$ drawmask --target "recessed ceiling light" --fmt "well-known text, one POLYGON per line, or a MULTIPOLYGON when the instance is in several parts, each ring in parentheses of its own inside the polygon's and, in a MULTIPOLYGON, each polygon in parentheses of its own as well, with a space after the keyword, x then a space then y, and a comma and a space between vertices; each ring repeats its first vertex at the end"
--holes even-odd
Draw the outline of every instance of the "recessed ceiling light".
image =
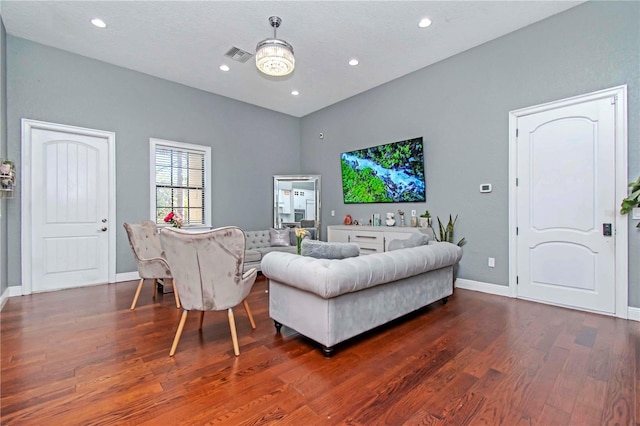
POLYGON ((91 21, 91 23, 95 26, 99 28, 106 28, 107 26, 107 25, 102 19, 98 18, 93 18, 91 21))
POLYGON ((291 93, 291 95, 296 96, 297 96, 301 93, 299 91, 295 90, 294 89, 291 93))
POLYGON ((226 72, 230 70, 229 66, 228 66, 225 64, 224 64, 219 67, 220 70, 226 72))
POLYGON ((432 21, 428 18, 424 18, 419 21, 418 25, 420 28, 424 28, 429 27, 432 23, 432 21))
POLYGON ((356 59, 354 58, 350 60, 349 61, 349 65, 354 66, 358 65, 359 63, 360 62, 356 59))

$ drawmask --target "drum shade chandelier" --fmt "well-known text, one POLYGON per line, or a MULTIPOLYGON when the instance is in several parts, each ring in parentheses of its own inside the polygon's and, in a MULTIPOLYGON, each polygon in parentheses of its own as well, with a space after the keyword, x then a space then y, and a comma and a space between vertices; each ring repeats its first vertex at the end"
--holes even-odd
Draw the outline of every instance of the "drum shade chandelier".
POLYGON ((269 38, 259 42, 256 48, 256 65, 259 71, 270 76, 285 76, 294 71, 295 65, 295 61, 293 47, 285 41, 276 38, 276 30, 282 22, 280 18, 276 16, 271 16, 269 21, 274 30, 274 34, 273 38, 269 38))

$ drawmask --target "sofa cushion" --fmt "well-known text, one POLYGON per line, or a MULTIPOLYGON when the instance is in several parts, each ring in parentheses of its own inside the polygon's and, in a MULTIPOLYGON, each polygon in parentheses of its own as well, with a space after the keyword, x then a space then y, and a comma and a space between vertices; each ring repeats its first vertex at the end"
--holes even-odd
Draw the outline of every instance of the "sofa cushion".
POLYGON ((246 250, 245 253, 245 263, 248 262, 255 262, 260 261, 262 257, 262 253, 258 250, 246 250))
POLYGON ((270 228, 269 232, 270 236, 270 244, 272 247, 276 247, 291 246, 291 232, 289 228, 279 229, 270 228))
POLYGON ((418 233, 414 233, 407 239, 395 239, 390 241, 388 245, 388 250, 391 251, 400 249, 405 248, 411 248, 419 246, 428 244, 430 239, 427 234, 418 233))
POLYGON ((341 259, 359 256, 360 252, 359 246, 355 243, 347 243, 327 242, 305 239, 301 242, 301 255, 321 259, 341 259))
POLYGON ((245 231, 246 239, 246 250, 256 249, 257 248, 270 247, 270 234, 268 229, 263 230, 253 231, 245 231))

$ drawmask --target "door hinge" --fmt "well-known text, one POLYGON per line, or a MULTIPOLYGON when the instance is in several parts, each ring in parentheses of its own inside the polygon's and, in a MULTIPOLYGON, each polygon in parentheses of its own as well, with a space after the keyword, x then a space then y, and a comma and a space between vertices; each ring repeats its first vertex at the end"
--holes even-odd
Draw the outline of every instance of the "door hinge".
POLYGON ((519 227, 516 227, 516 235, 519 235, 519 227))
POLYGON ((519 180, 520 179, 516 178, 516 186, 520 185, 519 184, 519 180))
POLYGON ((617 101, 617 95, 613 95, 615 96, 612 96, 611 101, 611 105, 615 105, 617 101))
POLYGON ((519 276, 516 276, 516 283, 518 286, 519 282, 519 276))
POLYGON ((519 135, 519 129, 516 129, 516 139, 519 135))

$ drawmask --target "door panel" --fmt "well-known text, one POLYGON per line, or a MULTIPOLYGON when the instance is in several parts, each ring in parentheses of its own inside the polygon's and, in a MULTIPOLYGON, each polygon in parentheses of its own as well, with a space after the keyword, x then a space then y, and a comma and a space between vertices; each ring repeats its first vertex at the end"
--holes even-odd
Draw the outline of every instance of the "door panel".
POLYGON ((581 309, 611 313, 615 312, 615 236, 603 236, 602 223, 614 223, 615 201, 615 114, 612 99, 605 98, 550 110, 518 118, 517 173, 518 177, 517 200, 517 256, 518 296, 581 309))
POLYGON ((32 245, 33 253, 32 274, 34 291, 45 291, 108 282, 109 248, 109 226, 108 141, 104 138, 35 128, 32 133, 32 152, 33 184, 32 191, 33 213, 33 226, 32 245))

